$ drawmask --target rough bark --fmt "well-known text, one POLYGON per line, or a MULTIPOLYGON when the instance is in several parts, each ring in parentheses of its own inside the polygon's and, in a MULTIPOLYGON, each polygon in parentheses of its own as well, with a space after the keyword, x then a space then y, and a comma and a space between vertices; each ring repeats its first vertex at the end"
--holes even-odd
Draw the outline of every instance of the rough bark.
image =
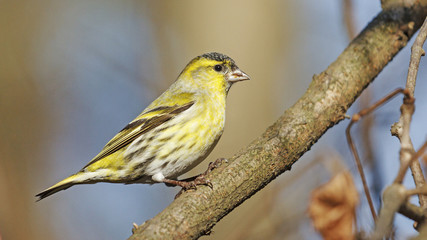
POLYGON ((200 187, 195 191, 185 192, 160 213, 140 226, 130 238, 134 240, 139 239, 195 239, 210 232, 213 226, 223 217, 269 183, 283 172, 290 170, 292 166, 328 129, 344 119, 346 111, 361 93, 375 78, 380 72, 405 45, 421 25, 427 13, 427 0, 421 0, 411 7, 395 7, 382 11, 349 45, 336 60, 322 73, 314 76, 312 82, 304 95, 259 137, 252 142, 247 148, 239 152, 229 159, 229 163, 222 165, 208 176, 215 188, 200 187))

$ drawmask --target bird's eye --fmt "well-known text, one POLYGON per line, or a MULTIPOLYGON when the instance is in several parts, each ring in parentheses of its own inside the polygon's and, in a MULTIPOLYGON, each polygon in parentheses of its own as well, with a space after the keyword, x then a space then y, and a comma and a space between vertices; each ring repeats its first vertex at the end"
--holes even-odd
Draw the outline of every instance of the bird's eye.
POLYGON ((218 64, 219 65, 215 65, 214 68, 215 71, 220 72, 223 70, 223 66, 218 64))

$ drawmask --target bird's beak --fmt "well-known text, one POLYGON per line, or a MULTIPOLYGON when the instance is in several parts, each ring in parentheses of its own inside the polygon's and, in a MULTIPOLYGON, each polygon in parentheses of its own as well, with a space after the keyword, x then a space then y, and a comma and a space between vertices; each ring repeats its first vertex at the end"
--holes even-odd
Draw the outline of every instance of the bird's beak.
POLYGON ((233 83, 241 81, 250 80, 250 77, 245 73, 239 69, 235 69, 237 70, 232 71, 227 74, 228 76, 228 77, 227 81, 233 83))

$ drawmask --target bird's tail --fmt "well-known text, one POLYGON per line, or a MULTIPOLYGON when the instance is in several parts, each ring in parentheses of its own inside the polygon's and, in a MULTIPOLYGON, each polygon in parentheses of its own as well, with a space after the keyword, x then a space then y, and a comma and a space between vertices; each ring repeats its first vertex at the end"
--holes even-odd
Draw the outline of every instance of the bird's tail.
POLYGON ((83 174, 84 176, 84 173, 83 172, 79 172, 61 181, 47 189, 36 195, 36 197, 38 197, 37 201, 39 201, 59 191, 64 190, 76 184, 81 184, 86 182, 82 181, 81 180, 83 174))

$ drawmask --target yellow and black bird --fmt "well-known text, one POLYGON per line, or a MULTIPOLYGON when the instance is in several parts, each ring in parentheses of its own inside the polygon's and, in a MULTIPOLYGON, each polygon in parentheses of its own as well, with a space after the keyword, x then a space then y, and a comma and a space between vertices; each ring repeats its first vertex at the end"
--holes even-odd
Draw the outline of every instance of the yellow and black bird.
POLYGON ((185 189, 208 182, 201 177, 190 181, 180 181, 176 178, 185 173, 204 160, 215 146, 223 132, 225 120, 226 97, 230 88, 235 82, 249 80, 249 76, 239 69, 231 58, 223 54, 213 52, 201 55, 190 61, 173 84, 160 96, 155 100, 140 114, 107 143, 100 153, 78 172, 36 195, 40 200, 48 196, 77 184, 88 184, 100 182, 123 183, 129 184, 134 183, 163 183, 180 186, 185 189))

